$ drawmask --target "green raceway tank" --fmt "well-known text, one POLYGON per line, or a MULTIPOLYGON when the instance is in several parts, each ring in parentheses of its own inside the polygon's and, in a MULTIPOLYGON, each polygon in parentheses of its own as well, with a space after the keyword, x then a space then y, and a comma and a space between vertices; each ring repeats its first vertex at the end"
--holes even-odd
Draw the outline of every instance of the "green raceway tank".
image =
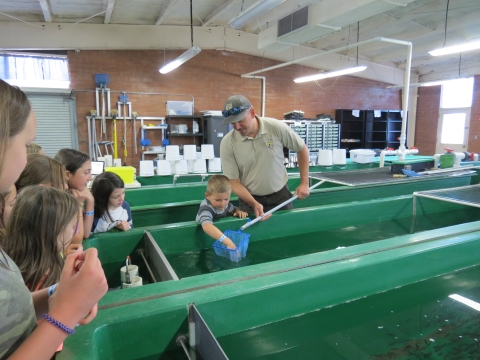
MULTIPOLYGON (((126 200, 131 205, 133 223, 136 228, 182 222, 195 220, 199 206, 205 195, 206 184, 194 183, 171 186, 160 186, 126 190, 126 200)), ((407 195, 417 191, 429 190, 470 185, 472 176, 468 176, 449 176, 433 179, 418 177, 406 183, 396 183, 380 185, 367 185, 351 187, 327 182, 312 190, 311 194, 307 199, 294 201, 294 208, 304 208, 314 206, 357 201, 400 195, 407 195)), ((290 178, 288 183, 290 190, 294 190, 300 183, 300 178, 290 178)), ((239 200, 232 195, 232 201, 236 206, 239 200)), ((311 186, 319 181, 311 178, 311 186)))
MULTIPOLYGON (((186 359, 181 347, 176 342, 178 337, 189 333, 188 305, 193 303, 229 359, 419 359, 423 358, 446 359, 473 359, 478 353, 478 311, 457 300, 463 298, 478 302, 480 298, 480 222, 472 222, 318 253, 211 274, 108 293, 100 303, 98 315, 91 324, 77 328, 77 334, 66 339, 63 350, 56 359, 186 359)), ((430 218, 443 217, 432 211, 430 218)), ((371 217, 381 216, 377 211, 371 217)))

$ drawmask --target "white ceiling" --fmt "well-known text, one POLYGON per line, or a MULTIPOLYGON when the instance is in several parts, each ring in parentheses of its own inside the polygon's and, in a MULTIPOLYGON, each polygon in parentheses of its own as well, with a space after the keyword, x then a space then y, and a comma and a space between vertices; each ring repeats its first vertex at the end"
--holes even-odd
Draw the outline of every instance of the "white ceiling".
MULTIPOLYGON (((360 20, 358 38, 363 41, 380 36, 413 42, 412 74, 419 74, 419 81, 452 78, 480 73, 480 50, 462 54, 461 59, 459 55, 433 57, 428 54, 428 50, 457 44, 480 39, 480 0, 450 0, 446 34, 445 27, 447 0, 287 0, 272 10, 249 22, 244 28, 237 30, 229 28, 228 21, 259 0, 193 0, 194 43, 202 48, 225 49, 242 52, 282 61, 288 61, 338 48, 357 41, 357 21, 315 41, 275 52, 258 48, 258 34, 275 25, 278 19, 310 4, 320 4, 322 11, 321 18, 327 18, 336 12, 346 14, 361 2, 373 6, 374 1, 393 5, 391 9, 360 20), (400 5, 409 2, 405 7, 400 5)), ((141 49, 188 48, 190 44, 190 5, 189 0, 0 0, 0 49, 141 49)), ((369 76, 385 81, 378 73, 389 69, 404 70, 406 58, 405 47, 380 43, 373 43, 358 48, 359 61, 368 62, 377 73, 369 76)), ((328 70, 341 67, 344 63, 337 55, 318 59, 305 65, 328 70)), ((350 61, 355 60, 358 51, 354 48, 340 53, 350 61)), ((398 83, 402 81, 398 73, 395 80, 386 80, 391 83, 398 83)))

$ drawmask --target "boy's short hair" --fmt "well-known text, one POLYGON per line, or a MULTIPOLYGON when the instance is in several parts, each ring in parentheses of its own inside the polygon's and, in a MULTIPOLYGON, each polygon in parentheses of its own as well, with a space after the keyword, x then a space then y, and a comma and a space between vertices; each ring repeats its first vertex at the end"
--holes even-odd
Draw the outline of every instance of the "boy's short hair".
POLYGON ((209 178, 207 185, 207 189, 206 191, 208 195, 214 194, 231 192, 231 187, 230 180, 224 175, 214 175, 209 178))

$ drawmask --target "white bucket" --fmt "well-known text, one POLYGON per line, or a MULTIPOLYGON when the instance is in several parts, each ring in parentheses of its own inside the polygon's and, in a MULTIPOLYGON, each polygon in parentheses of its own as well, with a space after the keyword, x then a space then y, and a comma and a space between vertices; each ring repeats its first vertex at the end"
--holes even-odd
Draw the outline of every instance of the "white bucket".
POLYGON ((333 164, 338 165, 346 165, 346 149, 333 149, 333 164))
POLYGON ((196 145, 184 145, 183 150, 184 155, 184 159, 188 160, 192 160, 196 159, 196 145))
POLYGON ((319 150, 318 153, 317 161, 318 165, 323 166, 332 166, 333 164, 333 159, 332 150, 319 150))
POLYGON ((170 161, 180 160, 179 150, 179 146, 177 145, 170 145, 166 146, 166 159, 170 161))
POLYGON ((166 176, 171 175, 171 165, 169 161, 167 160, 158 160, 157 163, 157 175, 166 176))
POLYGON ((137 276, 133 276, 131 279, 131 283, 130 284, 122 283, 122 287, 123 289, 135 287, 141 286, 143 285, 143 281, 141 277, 137 276))
POLYGON ((139 168, 140 166, 140 176, 148 177, 149 176, 154 176, 154 164, 152 160, 143 160, 145 161, 140 161, 139 168))
MULTIPOLYGON (((138 266, 134 265, 129 265, 128 267, 130 278, 131 280, 134 276, 138 276, 138 266)), ((126 266, 123 266, 120 270, 121 282, 124 283, 125 283, 126 279, 126 266)))
POLYGON ((189 173, 193 173, 194 171, 194 163, 196 159, 191 159, 193 160, 186 160, 188 164, 188 171, 189 173))
POLYGON ((207 172, 206 165, 206 160, 204 159, 198 159, 194 160, 194 165, 193 172, 196 173, 205 173, 207 172))
POLYGON ((105 166, 107 167, 111 167, 113 164, 113 156, 111 155, 105 155, 105 166))
POLYGON ((213 159, 215 158, 214 153, 214 148, 213 144, 202 144, 201 147, 202 159, 213 159))
POLYGON ((176 175, 180 175, 187 174, 188 172, 188 165, 187 160, 179 160, 175 162, 175 168, 174 172, 176 175))
POLYGON ((113 166, 117 167, 121 167, 122 166, 121 159, 113 159, 113 166))
POLYGON ((208 171, 212 173, 221 172, 221 159, 219 158, 216 158, 208 160, 208 171))

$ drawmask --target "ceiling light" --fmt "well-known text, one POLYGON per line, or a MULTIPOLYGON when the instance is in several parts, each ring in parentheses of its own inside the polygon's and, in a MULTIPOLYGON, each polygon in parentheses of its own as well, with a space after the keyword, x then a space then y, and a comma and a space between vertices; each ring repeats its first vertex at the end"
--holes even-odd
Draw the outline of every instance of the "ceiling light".
POLYGON ((323 79, 326 78, 339 76, 358 72, 365 70, 368 66, 358 66, 351 68, 336 71, 325 73, 323 73, 307 76, 294 79, 294 82, 299 83, 323 79))
POLYGON ((468 51, 479 49, 480 49, 480 41, 475 41, 477 42, 472 42, 460 45, 453 46, 430 51, 429 54, 433 56, 438 56, 468 51))
POLYGON ((259 0, 247 9, 234 18, 229 21, 228 25, 234 29, 238 29, 242 28, 245 24, 254 19, 264 14, 287 0, 259 0))
POLYGON ((159 70, 160 73, 165 74, 175 69, 201 52, 201 48, 193 46, 191 48, 186 51, 174 60, 165 65, 161 68, 159 70))

